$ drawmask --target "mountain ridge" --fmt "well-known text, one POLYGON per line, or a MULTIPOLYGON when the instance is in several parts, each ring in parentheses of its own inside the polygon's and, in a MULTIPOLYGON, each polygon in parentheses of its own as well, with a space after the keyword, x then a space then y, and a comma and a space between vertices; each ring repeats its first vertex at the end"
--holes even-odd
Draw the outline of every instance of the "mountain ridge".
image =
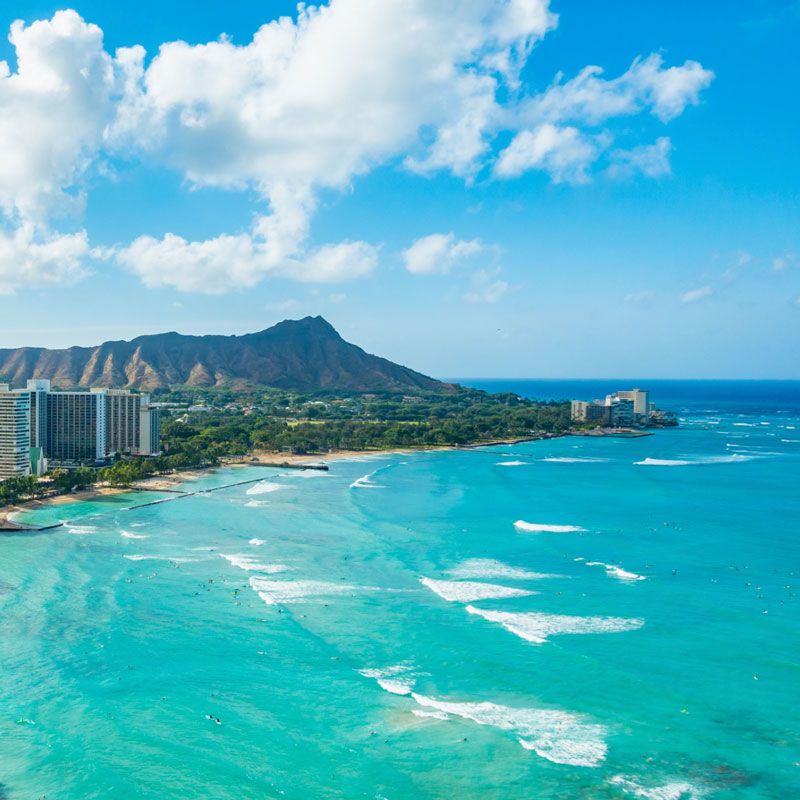
POLYGON ((61 389, 97 387, 149 390, 186 386, 197 387, 255 385, 300 391, 335 389, 357 391, 415 390, 445 390, 449 385, 383 358, 367 353, 361 348, 344 340, 325 318, 309 316, 299 320, 285 320, 261 331, 240 335, 186 335, 175 332, 142 335, 131 340, 108 341, 94 347, 0 349, 0 376, 15 387, 23 387, 28 378, 45 378, 61 389))

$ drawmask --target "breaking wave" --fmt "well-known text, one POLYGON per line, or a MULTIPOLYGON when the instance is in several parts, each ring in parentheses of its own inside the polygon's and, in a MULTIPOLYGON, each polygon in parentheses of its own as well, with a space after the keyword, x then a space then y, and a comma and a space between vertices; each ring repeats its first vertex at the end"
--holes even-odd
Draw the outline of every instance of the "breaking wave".
POLYGON ((516 529, 528 532, 579 532, 587 530, 579 526, 563 525, 555 525, 531 523, 521 520, 519 520, 513 523, 516 529))
POLYGON ((412 710, 416 715, 448 720, 457 717, 510 734, 516 738, 521 746, 554 763, 596 768, 605 758, 607 751, 606 737, 607 731, 604 726, 587 722, 578 715, 554 709, 516 708, 489 702, 452 702, 417 693, 413 689, 417 675, 413 667, 401 665, 380 670, 360 670, 360 674, 375 679, 386 691, 413 699, 420 708, 412 710))
POLYGON ((251 587, 267 605, 295 603, 304 602, 309 598, 351 593, 363 587, 358 587, 341 583, 337 583, 309 580, 290 581, 286 580, 276 581, 253 576, 249 579, 251 587))
POLYGON ((644 620, 612 617, 585 617, 547 614, 538 612, 526 612, 522 613, 489 611, 469 605, 465 609, 471 614, 478 615, 489 621, 500 623, 504 628, 527 641, 542 644, 551 636, 566 634, 588 634, 622 632, 637 629, 644 625, 644 620))
POLYGON ((220 553, 219 555, 233 565, 247 571, 256 571, 270 574, 283 572, 289 569, 286 565, 278 564, 264 564, 256 561, 254 557, 243 554, 224 554, 220 553))
POLYGON ((556 463, 606 463, 610 461, 610 459, 604 458, 593 458, 587 457, 583 458, 577 457, 550 457, 546 458, 543 458, 542 461, 556 463))
POLYGON ((262 481, 249 488, 246 492, 247 495, 256 495, 274 492, 286 487, 281 484, 266 481, 262 481))
POLYGON ((506 598, 528 596, 536 593, 527 590, 473 581, 453 581, 435 580, 423 577, 420 582, 445 600, 453 602, 471 602, 477 600, 506 598))
POLYGON ((477 558, 468 560, 448 571, 450 575, 457 578, 487 578, 526 579, 538 579, 564 577, 559 575, 533 572, 521 568, 513 567, 492 559, 481 559, 477 558))
POLYGON ((350 484, 350 488, 369 488, 373 489, 382 488, 387 488, 387 487, 374 483, 372 478, 378 470, 376 470, 355 480, 350 484))
POLYGON ((634 796, 646 800, 701 800, 709 793, 709 789, 683 781, 677 781, 654 787, 646 787, 628 778, 621 776, 614 776, 607 781, 612 785, 618 786, 634 796))
POLYGON ((591 561, 593 562, 586 561, 586 566, 600 566, 604 568, 609 575, 623 581, 636 581, 645 580, 646 576, 636 574, 625 570, 618 566, 617 566, 600 562, 591 561))
POLYGON ((641 461, 634 462, 635 465, 658 466, 673 466, 702 465, 745 462, 758 458, 760 456, 735 453, 734 454, 723 456, 711 456, 688 460, 677 460, 646 458, 641 461))

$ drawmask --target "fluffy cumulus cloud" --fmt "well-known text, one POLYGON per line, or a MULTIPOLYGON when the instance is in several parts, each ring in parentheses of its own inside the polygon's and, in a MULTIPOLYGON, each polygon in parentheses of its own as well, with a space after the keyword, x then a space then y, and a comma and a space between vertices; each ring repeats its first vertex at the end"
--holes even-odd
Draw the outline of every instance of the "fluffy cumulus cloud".
POLYGON ((444 274, 448 272, 455 266, 476 254, 481 252, 485 249, 478 240, 463 241, 457 239, 452 232, 448 234, 433 234, 416 240, 408 249, 403 252, 403 260, 408 271, 417 274, 444 274))
POLYGON ((6 61, 0 61, 0 208, 5 224, 0 226, 0 292, 7 293, 16 289, 72 285, 87 274, 86 262, 92 254, 85 231, 63 235, 50 230, 50 219, 83 211, 82 178, 92 169, 101 148, 104 128, 114 117, 117 88, 112 58, 103 50, 102 33, 97 26, 85 23, 74 11, 59 11, 49 20, 38 21, 27 27, 20 22, 12 23, 9 39, 16 52, 17 68, 13 75, 6 61))
POLYGON ((43 236, 36 234, 32 225, 26 222, 12 231, 0 231, 0 294, 11 294, 18 289, 72 285, 82 279, 87 273, 85 262, 92 255, 85 232, 70 234, 43 236))
POLYGON ((502 151, 494 169, 495 176, 506 178, 514 178, 531 169, 547 170, 554 182, 568 181, 574 183, 582 183, 588 181, 587 168, 595 160, 602 145, 600 137, 589 137, 573 126, 560 127, 547 123, 532 131, 523 131, 515 136, 508 147, 502 151))
POLYGON ((689 291, 683 294, 681 298, 681 303, 692 303, 700 301, 712 295, 713 293, 713 288, 709 285, 693 290, 689 291))
POLYGON ((53 212, 58 213, 73 207, 80 197, 70 190, 80 186, 80 179, 90 168, 102 143, 103 131, 115 114, 116 81, 112 58, 104 51, 102 31, 95 25, 85 23, 75 11, 59 11, 49 20, 38 21, 26 27, 19 21, 12 24, 9 39, 16 52, 18 70, 12 74, 7 62, 0 60, 0 205, 7 216, 42 222, 53 212))
MULTIPOLYGON (((211 292, 248 287, 269 276, 332 282, 370 274, 377 261, 376 247, 361 241, 311 245, 311 223, 321 189, 346 190, 358 176, 384 164, 400 165, 424 175, 445 170, 470 181, 482 169, 506 180, 529 170, 543 170, 555 181, 587 181, 592 164, 606 152, 614 136, 600 126, 608 119, 647 111, 665 123, 698 101, 713 74, 694 61, 667 68, 658 55, 636 60, 622 76, 605 80, 599 67, 588 67, 567 82, 560 75, 544 92, 534 93, 519 77, 535 45, 558 23, 546 0, 332 0, 325 6, 299 6, 296 18, 284 17, 261 26, 247 45, 236 45, 224 37, 206 44, 164 43, 146 67, 145 50, 135 45, 109 54, 103 47, 102 31, 68 10, 28 26, 15 22, 10 32, 18 63, 16 73, 0 61, 0 202, 9 238, 21 225, 35 225, 34 239, 42 246, 59 237, 48 229, 57 214, 79 212, 88 177, 100 175, 107 159, 129 159, 177 171, 191 186, 255 190, 266 207, 249 231, 189 243, 177 231, 156 239, 145 234, 115 251, 117 260, 150 285, 211 292), (510 133, 511 144, 497 155, 496 139, 510 133)), ((649 176, 659 172, 668 154, 658 140, 655 151, 630 150, 616 161, 649 176)), ((450 241, 441 264, 463 244, 450 241)))

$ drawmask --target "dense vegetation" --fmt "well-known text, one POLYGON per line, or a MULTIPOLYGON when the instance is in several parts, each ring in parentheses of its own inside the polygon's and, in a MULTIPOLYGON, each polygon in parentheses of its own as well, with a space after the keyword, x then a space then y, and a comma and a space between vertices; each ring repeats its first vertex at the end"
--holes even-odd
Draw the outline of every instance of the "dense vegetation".
POLYGON ((162 429, 162 439, 170 455, 182 454, 205 457, 240 455, 254 451, 291 451, 298 454, 317 453, 345 449, 378 449, 443 445, 458 445, 509 438, 524 438, 535 432, 556 433, 569 427, 569 406, 564 403, 535 403, 512 394, 490 395, 482 392, 462 391, 457 393, 408 396, 390 394, 343 398, 312 396, 285 398, 265 398, 268 404, 257 406, 253 404, 236 409, 196 412, 165 420, 162 429))

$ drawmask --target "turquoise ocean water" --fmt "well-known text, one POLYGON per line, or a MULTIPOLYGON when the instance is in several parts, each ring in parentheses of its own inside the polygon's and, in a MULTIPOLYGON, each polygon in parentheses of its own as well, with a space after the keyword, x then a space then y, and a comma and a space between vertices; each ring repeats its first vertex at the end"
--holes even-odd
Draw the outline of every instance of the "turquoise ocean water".
MULTIPOLYGON (((27 521, 67 520, 50 534, 2 536, 0 586, 0 796, 14 799, 159 798, 386 798, 644 798, 650 800, 792 798, 800 796, 800 546, 800 386, 673 385, 654 398, 682 416, 682 427, 635 440, 566 438, 470 453, 440 452, 333 461, 327 474, 251 468, 221 470, 190 484, 195 489, 252 479, 259 482, 126 511, 149 495, 55 507, 29 516, 27 521)), ((554 397, 575 393, 573 385, 483 384, 554 397)), ((584 386, 589 398, 603 389, 584 386)))

